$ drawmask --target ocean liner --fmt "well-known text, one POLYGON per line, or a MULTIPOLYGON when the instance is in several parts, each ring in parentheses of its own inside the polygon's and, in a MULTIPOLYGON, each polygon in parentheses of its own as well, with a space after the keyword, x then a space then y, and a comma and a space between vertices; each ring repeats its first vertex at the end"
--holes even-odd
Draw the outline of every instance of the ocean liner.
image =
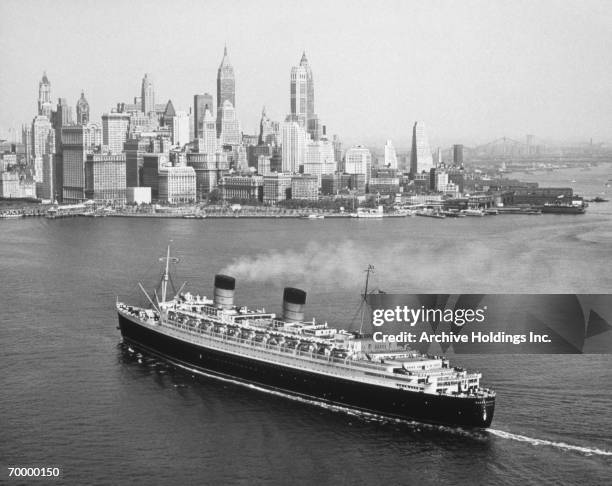
POLYGON ((120 332, 125 343, 146 353, 152 354, 180 367, 301 398, 387 417, 463 427, 488 427, 492 421, 495 403, 495 392, 480 385, 481 374, 454 367, 444 357, 424 355, 395 343, 375 343, 371 335, 331 328, 327 324, 304 319, 305 291, 294 288, 284 288, 282 316, 234 304, 235 278, 216 274, 214 281, 214 294, 212 299, 182 291, 184 284, 172 298, 168 293, 169 269, 172 259, 168 247, 161 284, 161 296, 154 292, 153 297, 138 283, 150 306, 142 307, 116 301, 120 332))

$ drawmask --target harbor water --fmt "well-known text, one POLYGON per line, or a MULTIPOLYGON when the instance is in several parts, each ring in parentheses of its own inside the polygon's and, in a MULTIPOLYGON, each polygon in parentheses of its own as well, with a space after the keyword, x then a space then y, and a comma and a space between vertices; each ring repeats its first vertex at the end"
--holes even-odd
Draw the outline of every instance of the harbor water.
MULTIPOLYGON (((0 269, 2 273, 0 300, 0 417, 0 465, 7 466, 57 466, 63 470, 56 484, 348 484, 612 484, 612 355, 544 355, 452 356, 452 363, 483 372, 483 383, 497 390, 497 405, 491 430, 470 431, 362 416, 349 410, 331 409, 172 368, 121 344, 114 307, 116 298, 140 299, 137 282, 153 288, 159 275, 159 259, 169 241, 179 258, 173 284, 210 297, 214 273, 224 272, 237 277, 236 302, 279 313, 283 286, 295 286, 308 291, 306 315, 345 329, 359 328, 359 303, 367 264, 375 265, 371 288, 408 293, 612 293, 612 203, 591 204, 585 215, 507 215, 439 220, 431 218, 339 219, 330 220, 74 218, 55 220, 36 218, 0 221, 0 269)), ((543 185, 575 185, 577 192, 591 198, 611 190, 601 184, 612 176, 607 166, 586 171, 568 170, 538 175, 543 185)))

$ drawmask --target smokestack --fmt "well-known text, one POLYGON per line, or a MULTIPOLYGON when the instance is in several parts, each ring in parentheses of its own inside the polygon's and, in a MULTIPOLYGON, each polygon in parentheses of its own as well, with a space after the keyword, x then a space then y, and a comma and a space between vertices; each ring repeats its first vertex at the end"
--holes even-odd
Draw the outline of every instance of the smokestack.
POLYGON ((303 309, 306 301, 306 292, 296 288, 288 287, 284 289, 283 298, 283 319, 286 321, 295 322, 304 320, 304 313, 303 309))
POLYGON ((230 276, 220 274, 216 274, 214 281, 214 306, 224 309, 227 309, 233 306, 234 299, 235 279, 230 276))

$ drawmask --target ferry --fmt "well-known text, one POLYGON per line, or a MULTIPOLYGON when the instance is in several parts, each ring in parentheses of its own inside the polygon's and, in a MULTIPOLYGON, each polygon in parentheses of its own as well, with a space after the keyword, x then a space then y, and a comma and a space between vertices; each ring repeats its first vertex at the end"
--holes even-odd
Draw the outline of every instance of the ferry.
POLYGON ((441 211, 429 209, 422 209, 416 211, 416 216, 427 217, 442 219, 446 219, 446 214, 441 211))

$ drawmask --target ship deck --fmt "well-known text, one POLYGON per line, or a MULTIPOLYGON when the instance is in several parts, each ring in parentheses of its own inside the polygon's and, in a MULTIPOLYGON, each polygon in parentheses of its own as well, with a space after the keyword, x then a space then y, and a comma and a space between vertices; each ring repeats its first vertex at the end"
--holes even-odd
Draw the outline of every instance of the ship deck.
MULTIPOLYGON (((421 373, 415 372, 409 374, 394 373, 388 369, 397 364, 390 360, 381 363, 349 358, 343 359, 297 349, 253 341, 203 328, 196 328, 175 322, 170 324, 153 319, 143 319, 118 305, 117 309, 122 315, 139 324, 156 331, 197 345, 219 350, 225 352, 280 365, 348 379, 402 390, 439 395, 426 390, 424 384, 415 383, 415 379, 423 378, 444 372, 444 370, 428 370, 421 373)), ((481 398, 492 395, 489 390, 484 389, 475 393, 453 393, 452 397, 481 398)))

